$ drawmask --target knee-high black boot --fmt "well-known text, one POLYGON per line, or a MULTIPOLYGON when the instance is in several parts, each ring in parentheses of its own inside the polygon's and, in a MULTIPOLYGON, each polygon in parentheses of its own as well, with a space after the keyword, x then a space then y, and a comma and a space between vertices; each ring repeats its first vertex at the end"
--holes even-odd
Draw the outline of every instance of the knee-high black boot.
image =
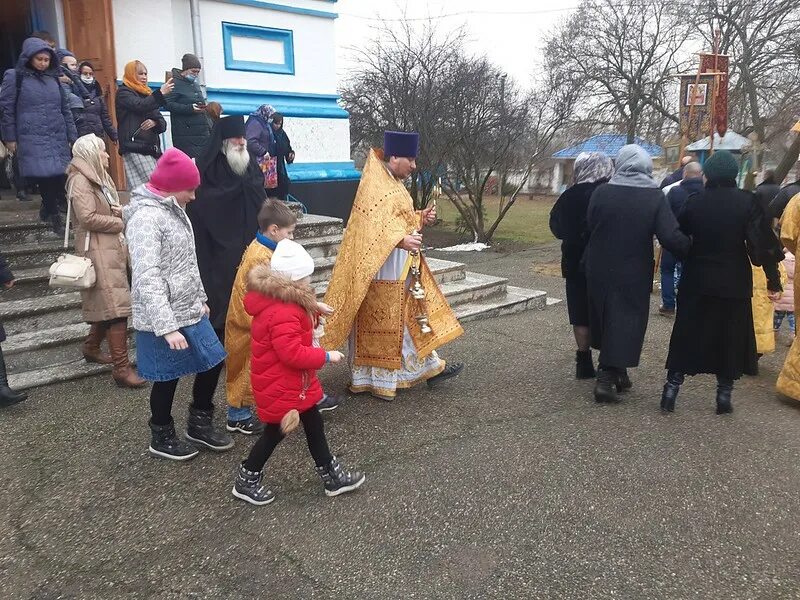
POLYGON ((719 377, 717 377, 716 410, 716 414, 723 414, 732 413, 733 409, 731 399, 733 388, 733 381, 729 379, 719 377))
POLYGON ((666 382, 663 389, 660 407, 663 412, 673 412, 678 394, 680 390, 680 386, 684 383, 684 376, 682 373, 675 371, 668 371, 666 382))

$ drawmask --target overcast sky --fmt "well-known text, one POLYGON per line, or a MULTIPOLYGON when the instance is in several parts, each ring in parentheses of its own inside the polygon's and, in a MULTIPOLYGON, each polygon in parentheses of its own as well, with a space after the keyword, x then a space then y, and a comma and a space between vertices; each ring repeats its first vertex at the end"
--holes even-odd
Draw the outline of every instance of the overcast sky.
POLYGON ((484 51, 492 61, 499 65, 522 85, 527 87, 532 74, 543 35, 561 19, 568 16, 579 0, 550 0, 538 2, 522 0, 339 0, 334 7, 340 16, 337 22, 337 63, 340 76, 353 64, 347 47, 364 45, 373 37, 374 27, 382 19, 400 19, 405 11, 409 18, 422 19, 434 16, 442 29, 450 30, 466 24, 473 51, 484 51))

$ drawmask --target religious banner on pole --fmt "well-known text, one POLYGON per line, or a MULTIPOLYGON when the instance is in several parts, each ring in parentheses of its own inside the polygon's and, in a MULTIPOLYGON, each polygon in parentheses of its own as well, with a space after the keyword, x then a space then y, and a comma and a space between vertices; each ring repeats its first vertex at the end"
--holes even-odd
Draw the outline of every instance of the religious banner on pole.
POLYGON ((682 137, 690 143, 691 142, 706 135, 711 126, 711 103, 714 90, 714 75, 693 74, 680 76, 680 129, 682 137))
POLYGON ((710 112, 714 114, 714 126, 720 137, 724 137, 728 127, 728 88, 729 58, 727 55, 715 54, 708 54, 700 53, 700 73, 716 74, 718 78, 716 84, 716 96, 713 108, 710 112))

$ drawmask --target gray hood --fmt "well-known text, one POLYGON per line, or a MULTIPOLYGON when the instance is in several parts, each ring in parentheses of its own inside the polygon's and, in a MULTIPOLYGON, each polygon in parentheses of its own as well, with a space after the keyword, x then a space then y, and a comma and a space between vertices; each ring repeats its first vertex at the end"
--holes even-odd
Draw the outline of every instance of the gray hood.
POLYGON ((186 214, 172 197, 165 198, 158 195, 148 189, 144 183, 133 190, 131 194, 129 203, 123 209, 123 220, 126 226, 136 213, 144 209, 155 209, 170 212, 181 211, 179 212, 186 214))
POLYGON ((644 188, 659 188, 658 183, 652 178, 653 164, 650 155, 641 147, 635 144, 628 144, 621 149, 615 161, 615 172, 609 183, 616 185, 644 188))

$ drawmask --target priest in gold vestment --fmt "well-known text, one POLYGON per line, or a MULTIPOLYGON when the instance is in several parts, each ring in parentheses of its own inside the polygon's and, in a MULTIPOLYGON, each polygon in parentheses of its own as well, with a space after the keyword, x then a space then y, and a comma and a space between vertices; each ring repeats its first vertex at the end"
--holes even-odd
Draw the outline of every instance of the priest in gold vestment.
MULTIPOLYGON (((800 402, 800 336, 796 336, 792 345, 787 355, 776 385, 778 392, 800 402)), ((784 247, 794 254, 800 251, 800 194, 796 194, 789 202, 784 211, 780 221, 780 237, 784 247)), ((794 284, 794 306, 796 315, 800 304, 800 285, 794 284)))
POLYGON ((438 348, 461 335, 463 330, 419 251, 422 243, 421 229, 436 222, 435 206, 422 211, 415 211, 412 199, 403 182, 414 171, 419 141, 418 133, 385 132, 384 150, 372 149, 368 157, 324 302, 333 308, 333 314, 328 318, 322 344, 328 350, 339 349, 347 343, 352 376, 350 390, 355 393, 367 392, 383 400, 393 400, 397 391, 424 381, 430 386, 459 374, 463 367, 460 363, 447 364, 435 352, 438 348), (417 285, 417 294, 411 294, 412 283, 417 285), (424 299, 419 298, 419 285, 424 291, 424 299))

